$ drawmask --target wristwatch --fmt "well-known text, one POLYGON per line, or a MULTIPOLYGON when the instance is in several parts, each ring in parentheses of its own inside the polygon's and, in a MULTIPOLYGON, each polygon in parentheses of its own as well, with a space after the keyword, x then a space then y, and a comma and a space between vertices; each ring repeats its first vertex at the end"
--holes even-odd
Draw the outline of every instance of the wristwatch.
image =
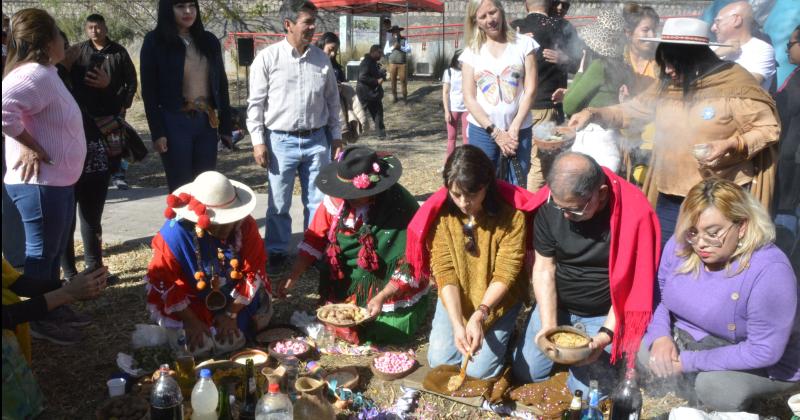
POLYGON ((598 333, 603 333, 607 334, 612 341, 613 341, 614 336, 614 332, 608 328, 607 328, 603 326, 599 328, 598 333))
POLYGON ((490 125, 484 128, 485 132, 491 136, 494 131, 496 127, 495 124, 490 124, 490 125))

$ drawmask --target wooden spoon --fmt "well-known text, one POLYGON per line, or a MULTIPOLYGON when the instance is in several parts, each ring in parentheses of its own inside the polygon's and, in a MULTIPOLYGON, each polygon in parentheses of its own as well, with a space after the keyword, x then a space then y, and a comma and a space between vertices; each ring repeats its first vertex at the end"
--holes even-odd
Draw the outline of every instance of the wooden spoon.
POLYGON ((448 391, 452 392, 458 390, 462 386, 465 379, 466 374, 466 370, 468 363, 472 357, 472 353, 470 351, 467 356, 463 360, 461 366, 460 373, 449 378, 447 386, 448 391))

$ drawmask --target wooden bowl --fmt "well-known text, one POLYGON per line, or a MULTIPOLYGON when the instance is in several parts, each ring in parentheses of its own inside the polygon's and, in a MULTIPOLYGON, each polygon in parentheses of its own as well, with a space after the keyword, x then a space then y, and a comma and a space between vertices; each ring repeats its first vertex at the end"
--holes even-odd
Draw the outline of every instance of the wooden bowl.
POLYGON ((253 359, 255 369, 260 369, 268 363, 269 359, 269 354, 261 350, 255 349, 245 349, 231 356, 230 361, 234 362, 242 366, 246 366, 246 359, 253 359))
MULTIPOLYGON (((275 351, 275 346, 279 343, 286 340, 272 342, 268 347, 269 355, 280 361, 288 357, 289 355, 275 351)), ((305 359, 311 354, 312 346, 304 340, 294 339, 289 340, 299 342, 306 346, 305 352, 293 354, 294 357, 298 359, 305 359)))
POLYGON ((557 127, 554 135, 549 138, 545 139, 534 137, 533 138, 534 143, 540 151, 551 153, 562 151, 567 149, 572 146, 576 137, 575 131, 567 127, 557 127))
POLYGON ((337 387, 344 387, 353 390, 358 387, 360 380, 360 376, 356 368, 347 366, 335 369, 328 372, 323 376, 323 380, 329 384, 332 380, 337 380, 337 387))
POLYGON ((291 326, 276 325, 276 326, 269 327, 261 331, 256 335, 255 340, 256 343, 266 346, 275 341, 283 340, 293 338, 302 337, 304 334, 295 327, 291 326))
POLYGON ((591 338, 584 332, 571 326, 558 326, 547 331, 539 337, 537 344, 541 351, 549 358, 557 363, 568 365, 579 362, 585 359, 590 355, 592 351, 589 345, 591 338), (559 345, 550 340, 552 335, 560 332, 564 332, 578 335, 587 340, 586 344, 575 347, 567 347, 559 345))
POLYGON ((145 420, 149 418, 149 405, 146 399, 135 395, 128 394, 110 398, 103 402, 95 411, 95 416, 97 420, 108 420, 118 418, 131 418, 125 416, 133 413, 126 412, 120 413, 112 412, 114 404, 123 404, 127 407, 132 407, 134 404, 140 408, 135 413, 141 413, 141 416, 134 417, 138 420, 145 420))
POLYGON ((413 372, 418 366, 418 362, 414 359, 407 353, 403 352, 383 352, 375 356, 370 362, 370 369, 374 376, 379 378, 385 381, 392 381, 403 378, 413 372), (405 371, 397 373, 389 373, 381 371, 375 367, 375 359, 387 353, 402 354, 412 359, 414 363, 413 363, 411 367, 405 371))
POLYGON ((352 304, 328 304, 317 309, 317 317, 322 323, 338 327, 343 327, 347 328, 354 327, 369 321, 371 321, 376 317, 370 317, 366 308, 359 307, 352 304), (358 321, 337 321, 330 318, 324 318, 320 315, 325 311, 339 309, 343 309, 346 308, 357 308, 364 317, 358 321))

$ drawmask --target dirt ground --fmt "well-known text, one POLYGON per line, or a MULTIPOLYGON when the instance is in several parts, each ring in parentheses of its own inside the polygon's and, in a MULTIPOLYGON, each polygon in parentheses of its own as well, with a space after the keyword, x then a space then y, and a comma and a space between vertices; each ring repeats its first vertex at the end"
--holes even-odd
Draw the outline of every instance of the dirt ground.
MULTIPOLYGON (((79 345, 63 347, 40 341, 34 341, 34 370, 48 402, 48 408, 42 419, 94 419, 94 410, 106 397, 105 381, 118 370, 115 363, 117 353, 129 351, 131 333, 135 324, 148 322, 145 306, 143 277, 150 257, 149 242, 105 244, 106 265, 123 280, 119 284, 109 287, 101 298, 77 306, 94 317, 94 323, 84 329, 86 337, 79 345)), ((427 81, 410 82, 408 103, 393 104, 389 93, 384 100, 388 139, 380 140, 368 133, 358 141, 373 148, 394 153, 404 164, 404 172, 400 182, 419 199, 424 199, 442 184, 439 170, 443 165, 446 141, 441 104, 441 86, 427 81)), ((361 376, 365 395, 383 407, 390 407, 402 393, 397 384, 373 378, 368 366, 370 357, 322 356, 322 367, 349 365, 357 367, 361 376)), ((263 191, 266 180, 265 172, 254 164, 248 140, 239 143, 239 150, 220 152, 217 168, 231 177, 263 191)), ((480 419, 497 417, 492 414, 439 398, 423 394, 414 413, 419 418, 445 418, 480 419)), ((290 300, 276 305, 275 322, 287 322, 293 310, 315 310, 317 279, 314 270, 309 271, 290 300)), ((131 166, 128 178, 133 185, 153 187, 166 185, 160 160, 151 155, 144 161, 131 166)), ((645 418, 655 418, 668 412, 679 400, 672 398, 645 398, 645 418)), ((784 399, 764 404, 760 410, 761 414, 790 418, 784 399)), ((148 133, 140 101, 129 112, 129 120, 142 133, 148 133)), ((424 328, 410 347, 424 353, 429 329, 424 328)), ((237 95, 231 94, 234 105, 237 95)))

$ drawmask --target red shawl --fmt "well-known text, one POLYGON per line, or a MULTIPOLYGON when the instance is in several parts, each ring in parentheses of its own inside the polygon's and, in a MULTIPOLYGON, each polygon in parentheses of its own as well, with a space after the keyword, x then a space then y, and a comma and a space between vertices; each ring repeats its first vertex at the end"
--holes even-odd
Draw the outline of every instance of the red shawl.
MULTIPOLYGON (((623 353, 628 355, 628 364, 633 365, 642 337, 651 318, 653 307, 653 294, 660 253, 660 226, 654 211, 643 193, 636 187, 606 168, 603 169, 609 181, 611 214, 610 225, 609 276, 611 297, 616 317, 615 339, 612 346, 611 361, 615 362, 623 353)), ((417 212, 407 228, 406 256, 416 275, 430 274, 427 236, 447 198, 447 189, 442 187, 427 200, 417 212)), ((502 181, 498 181, 498 190, 503 199, 519 210, 533 212, 546 202, 550 190, 545 186, 535 194, 502 181)), ((527 247, 532 247, 532 240, 528 240, 527 247)), ((529 237, 532 229, 528 229, 529 237)))

